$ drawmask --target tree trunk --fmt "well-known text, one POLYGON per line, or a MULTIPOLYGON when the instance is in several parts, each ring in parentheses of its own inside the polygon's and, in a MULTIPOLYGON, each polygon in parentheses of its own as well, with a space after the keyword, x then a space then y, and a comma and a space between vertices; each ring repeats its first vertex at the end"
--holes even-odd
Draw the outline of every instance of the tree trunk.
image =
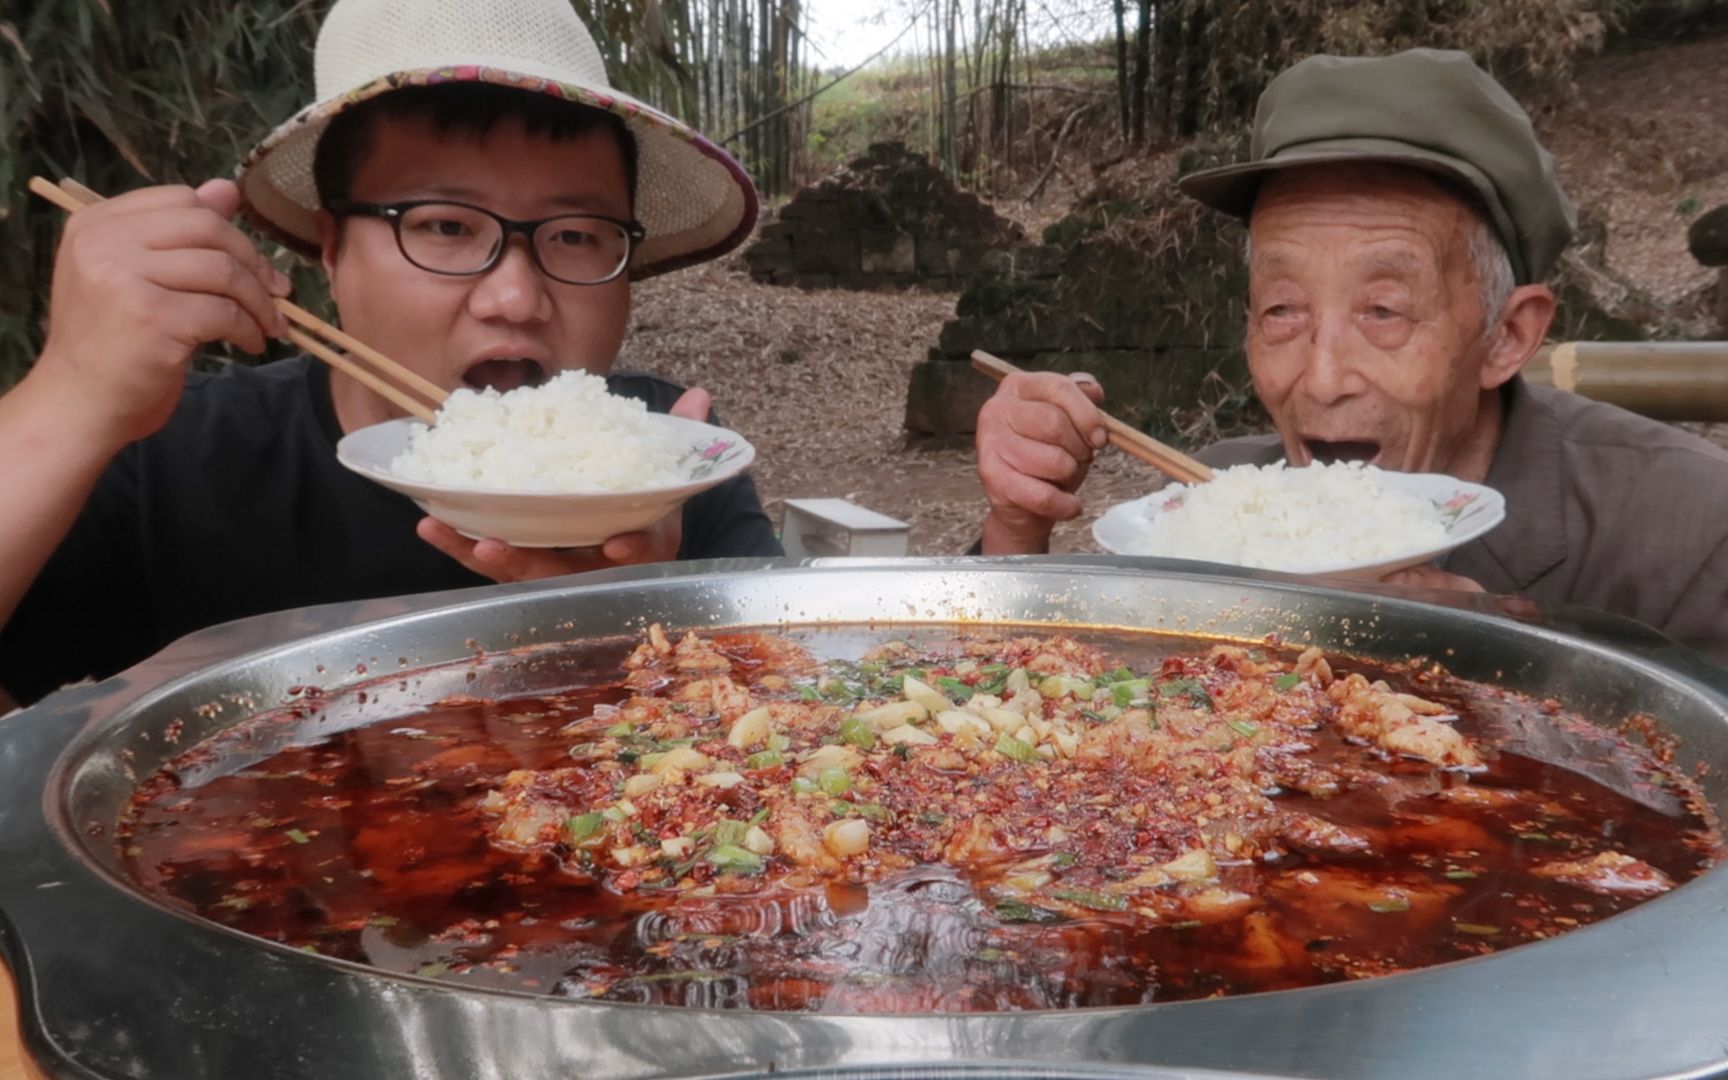
MULTIPOLYGON (((1138 20, 1134 43, 1134 63, 1131 93, 1131 125, 1130 140, 1135 145, 1144 145, 1147 140, 1147 123, 1149 107, 1149 86, 1152 70, 1152 55, 1151 48, 1154 0, 1138 0, 1138 20)), ((1166 0, 1158 6, 1157 16, 1160 27, 1173 4, 1166 0)))
POLYGON ((1125 142, 1132 138, 1132 114, 1129 69, 1129 51, 1125 20, 1126 0, 1113 0, 1116 36, 1116 70, 1121 134, 1125 142))

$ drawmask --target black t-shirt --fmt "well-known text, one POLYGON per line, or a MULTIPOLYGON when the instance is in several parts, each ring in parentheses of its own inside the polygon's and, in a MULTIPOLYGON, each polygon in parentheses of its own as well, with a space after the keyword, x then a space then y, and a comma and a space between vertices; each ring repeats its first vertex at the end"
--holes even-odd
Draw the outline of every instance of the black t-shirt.
MULTIPOLYGON (((414 530, 423 513, 412 501, 342 467, 333 452, 341 433, 332 405, 327 368, 302 357, 253 368, 236 367, 216 376, 192 375, 173 418, 161 432, 127 448, 110 464, 70 532, 0 634, 0 683, 20 702, 32 702, 69 681, 115 674, 190 632, 238 618, 297 607, 491 584, 419 539, 414 530)), ((685 504, 680 559, 780 555, 782 551, 748 474, 699 495, 685 504)), ((644 400, 652 411, 667 412, 682 391, 672 383, 647 375, 615 374, 607 379, 612 392, 644 400)))

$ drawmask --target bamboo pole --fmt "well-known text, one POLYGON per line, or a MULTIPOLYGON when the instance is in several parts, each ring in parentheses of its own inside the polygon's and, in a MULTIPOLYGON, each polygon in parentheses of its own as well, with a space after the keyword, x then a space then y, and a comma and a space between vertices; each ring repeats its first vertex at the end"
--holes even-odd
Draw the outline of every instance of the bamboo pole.
POLYGON ((1728 422, 1728 342, 1573 342, 1546 346, 1525 366, 1524 375, 1533 383, 1553 386, 1615 405, 1652 418, 1667 421, 1728 422))

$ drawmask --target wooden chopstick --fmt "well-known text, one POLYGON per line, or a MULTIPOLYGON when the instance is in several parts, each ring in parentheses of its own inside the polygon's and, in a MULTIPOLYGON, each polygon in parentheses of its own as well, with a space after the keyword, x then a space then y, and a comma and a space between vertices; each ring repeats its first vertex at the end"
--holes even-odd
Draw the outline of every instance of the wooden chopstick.
MULTIPOLYGON (((431 424, 449 392, 286 299, 276 298, 274 304, 287 319, 304 330, 289 329, 288 340, 333 367, 344 372, 414 416, 431 424)), ((75 180, 66 179, 56 186, 40 176, 31 178, 27 186, 34 193, 71 214, 103 198, 75 180)))
MULTIPOLYGON (((1205 483, 1213 479, 1213 470, 1203 463, 1107 414, 1103 414, 1110 443, 1182 483, 1205 483)), ((974 351, 971 355, 972 367, 998 381, 1022 369, 985 351, 974 351)))

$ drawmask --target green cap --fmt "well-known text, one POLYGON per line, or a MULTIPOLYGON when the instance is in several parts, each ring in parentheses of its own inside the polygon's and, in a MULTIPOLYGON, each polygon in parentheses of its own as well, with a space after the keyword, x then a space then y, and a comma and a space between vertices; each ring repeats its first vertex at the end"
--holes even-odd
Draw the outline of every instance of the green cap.
POLYGON ((1258 100, 1248 162, 1196 172, 1180 179, 1179 188, 1206 205, 1244 219, 1250 215, 1261 181, 1274 170, 1331 162, 1379 162, 1406 165, 1462 181, 1475 195, 1510 255, 1519 284, 1544 281, 1573 235, 1577 213, 1559 184, 1551 155, 1539 144, 1527 114, 1507 92, 1463 52, 1417 48, 1381 59, 1319 55, 1303 60, 1275 78, 1258 100))

